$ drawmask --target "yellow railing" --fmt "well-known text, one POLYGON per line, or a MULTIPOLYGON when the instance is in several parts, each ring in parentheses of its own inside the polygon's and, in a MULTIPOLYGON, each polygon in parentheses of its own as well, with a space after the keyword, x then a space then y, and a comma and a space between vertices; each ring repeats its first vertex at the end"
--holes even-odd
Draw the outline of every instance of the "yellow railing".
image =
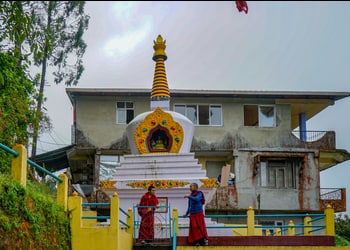
MULTIPOLYGON (((325 209, 323 214, 269 214, 265 216, 272 217, 304 217, 303 224, 299 225, 294 224, 293 220, 289 220, 288 225, 278 226, 265 226, 254 223, 260 218, 265 217, 262 214, 256 215, 254 209, 251 207, 248 208, 245 218, 247 223, 243 224, 235 224, 213 225, 207 225, 207 230, 218 228, 233 228, 233 236, 235 231, 238 232, 238 235, 245 236, 262 236, 262 228, 274 228, 276 232, 274 235, 277 236, 281 236, 283 231, 287 232, 288 236, 296 236, 295 229, 302 229, 303 232, 302 235, 311 236, 312 232, 324 230, 324 235, 329 236, 335 236, 335 230, 334 209, 329 204, 325 209), (313 222, 318 222, 321 221, 321 223, 315 224, 313 226, 313 222)), ((242 218, 242 215, 205 215, 206 218, 233 218, 238 217, 242 218)), ((177 211, 172 212, 175 220, 178 221, 178 217, 183 218, 186 216, 178 216, 177 211)), ((188 226, 177 226, 176 231, 178 235, 179 228, 188 228, 188 226)), ((210 231, 208 231, 208 232, 210 236, 210 231)), ((270 236, 267 233, 266 236, 270 236)))
POLYGON ((121 229, 120 224, 120 214, 119 199, 116 192, 110 200, 110 221, 106 224, 93 219, 88 219, 84 219, 84 215, 90 214, 96 211, 83 211, 82 197, 78 196, 75 191, 68 199, 68 208, 71 213, 71 232, 72 250, 86 250, 84 249, 94 250, 102 249, 107 250, 131 250, 133 247, 133 217, 131 208, 128 209, 128 215, 126 218, 127 229, 125 230, 121 229))

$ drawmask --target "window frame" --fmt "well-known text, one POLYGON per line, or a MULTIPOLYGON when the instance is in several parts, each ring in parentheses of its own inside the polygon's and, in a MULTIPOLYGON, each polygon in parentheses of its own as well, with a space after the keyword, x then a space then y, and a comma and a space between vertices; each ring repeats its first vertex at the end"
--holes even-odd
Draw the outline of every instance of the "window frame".
POLYGON ((281 189, 297 189, 298 174, 301 167, 302 169, 302 160, 296 157, 291 158, 262 158, 259 163, 259 170, 260 186, 264 188, 281 189), (279 176, 280 170, 283 170, 283 174, 282 178, 279 176))
POLYGON ((134 102, 132 101, 116 101, 116 124, 121 124, 125 125, 130 123, 135 117, 135 111, 134 102), (128 112, 129 112, 132 111, 132 115, 131 113, 132 118, 128 121, 128 112), (125 117, 121 118, 124 121, 120 121, 120 116, 120 112, 122 112, 124 116, 125 117), (124 104, 123 106, 125 107, 118 107, 119 102, 124 104), (128 107, 127 103, 128 104, 132 104, 132 107, 128 107))
POLYGON ((223 126, 222 111, 222 104, 208 104, 204 103, 190 104, 177 103, 173 105, 173 111, 179 113, 187 117, 196 126, 223 126), (219 113, 218 122, 213 122, 215 121, 213 117, 214 115, 215 110, 219 110, 220 112, 219 113), (208 117, 205 117, 199 115, 204 114, 203 111, 206 107, 207 109, 207 113, 208 117), (200 121, 206 121, 204 120, 208 120, 208 124, 205 124, 205 122, 200 123, 200 121), (179 112, 180 107, 182 110, 183 108, 182 112, 179 112))
POLYGON ((244 104, 243 107, 243 118, 244 126, 249 127, 270 128, 272 128, 277 127, 276 116, 276 105, 270 104, 244 104), (271 125, 267 124, 262 118, 264 117, 263 114, 262 109, 267 107, 269 108, 273 107, 272 123, 271 125), (254 119, 248 120, 249 115, 255 115, 254 119), (253 111, 254 107, 256 107, 256 111, 253 111), (249 124, 253 122, 251 121, 255 121, 255 123, 253 124, 249 124))

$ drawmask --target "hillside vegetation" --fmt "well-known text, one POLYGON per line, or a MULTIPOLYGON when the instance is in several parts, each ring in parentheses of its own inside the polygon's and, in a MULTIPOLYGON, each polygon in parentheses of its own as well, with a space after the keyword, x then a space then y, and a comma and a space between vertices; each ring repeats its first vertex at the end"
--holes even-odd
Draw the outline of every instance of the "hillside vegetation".
POLYGON ((27 182, 27 187, 26 189, 19 183, 10 176, 5 174, 0 174, 0 243, 1 249, 58 249, 62 250, 66 249, 70 249, 71 241, 69 217, 62 207, 56 204, 54 195, 47 185, 35 182, 27 182))

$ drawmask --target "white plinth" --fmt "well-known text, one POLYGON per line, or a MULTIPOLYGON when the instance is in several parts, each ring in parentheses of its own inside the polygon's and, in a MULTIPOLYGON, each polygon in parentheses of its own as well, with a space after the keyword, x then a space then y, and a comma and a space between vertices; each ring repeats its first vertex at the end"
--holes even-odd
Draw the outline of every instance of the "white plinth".
MULTIPOLYGON (((116 181, 114 185, 116 190, 106 191, 110 198, 116 191, 120 200, 120 207, 125 210, 129 208, 134 208, 140 200, 141 196, 147 192, 147 186, 141 187, 133 184, 153 181, 155 184, 157 197, 163 200, 167 200, 167 205, 170 206, 170 213, 176 207, 180 216, 186 213, 188 204, 188 200, 184 199, 184 195, 190 193, 189 187, 191 183, 197 183, 199 187, 204 183, 200 180, 207 179, 206 172, 194 157, 194 153, 183 153, 175 154, 167 153, 162 154, 126 155, 124 160, 113 175, 111 180, 116 181), (162 183, 169 183, 169 179, 174 186, 162 185, 162 183)), ((209 198, 215 190, 211 188, 202 188, 205 198, 209 198)))

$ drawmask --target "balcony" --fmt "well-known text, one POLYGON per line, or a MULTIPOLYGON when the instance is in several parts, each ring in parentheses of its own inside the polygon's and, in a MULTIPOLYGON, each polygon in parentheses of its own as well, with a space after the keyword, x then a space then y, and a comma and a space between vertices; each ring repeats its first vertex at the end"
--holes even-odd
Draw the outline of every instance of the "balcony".
POLYGON ((322 149, 333 150, 336 148, 335 139, 335 132, 333 131, 300 131, 294 130, 293 129, 292 134, 301 141, 305 143, 308 147, 312 147, 322 149))
POLYGON ((346 212, 346 189, 344 188, 321 188, 320 191, 320 208, 323 212, 327 205, 331 205, 334 210, 335 213, 340 212, 346 212))

